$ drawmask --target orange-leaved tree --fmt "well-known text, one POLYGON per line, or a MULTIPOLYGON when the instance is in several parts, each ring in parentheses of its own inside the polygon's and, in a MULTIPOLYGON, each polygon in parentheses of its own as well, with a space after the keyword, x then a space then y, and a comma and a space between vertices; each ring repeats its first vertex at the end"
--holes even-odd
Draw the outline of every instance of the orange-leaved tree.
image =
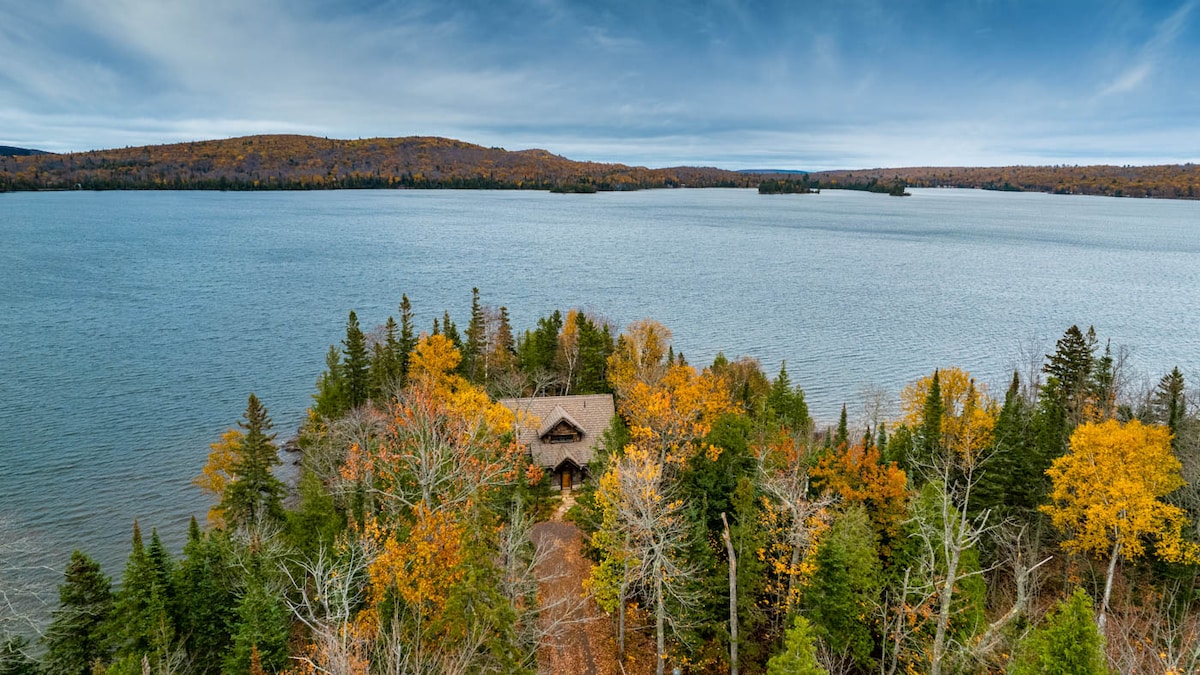
POLYGON ((1160 499, 1185 484, 1180 475, 1181 464, 1170 450, 1170 434, 1166 428, 1133 420, 1123 424, 1112 419, 1099 423, 1083 423, 1070 436, 1068 453, 1054 461, 1047 473, 1052 482, 1051 504, 1041 507, 1057 527, 1069 536, 1062 544, 1067 550, 1080 553, 1108 554, 1109 562, 1098 622, 1103 632, 1116 565, 1119 558, 1138 558, 1145 553, 1145 539, 1153 539, 1156 557, 1171 562, 1196 562, 1197 547, 1182 537, 1188 520, 1183 510, 1160 499))
POLYGON ((866 448, 860 443, 841 450, 836 450, 823 455, 811 473, 817 490, 833 492, 843 505, 864 505, 872 523, 886 550, 899 534, 901 523, 907 516, 907 477, 904 471, 896 467, 894 463, 883 464, 877 447, 873 445, 866 448))

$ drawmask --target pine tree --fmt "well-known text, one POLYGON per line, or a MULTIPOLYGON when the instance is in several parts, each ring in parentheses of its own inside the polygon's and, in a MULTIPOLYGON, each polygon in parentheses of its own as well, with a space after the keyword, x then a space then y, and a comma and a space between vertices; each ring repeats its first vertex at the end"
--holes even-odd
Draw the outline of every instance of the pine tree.
POLYGON ((1050 464, 1038 455, 1032 432, 1032 410, 1020 392, 1019 374, 1015 371, 993 430, 994 443, 991 455, 983 466, 982 474, 972 494, 972 508, 976 513, 988 508, 1000 512, 1012 512, 1027 517, 1034 512, 1046 493, 1047 485, 1044 472, 1050 464))
POLYGON ((393 317, 389 316, 384 328, 384 339, 373 345, 369 371, 371 383, 369 397, 373 400, 382 401, 395 392, 402 376, 400 364, 400 340, 398 336, 398 327, 393 317))
POLYGON ((64 582, 59 588, 59 607, 53 614, 51 623, 42 641, 46 648, 43 664, 46 671, 52 673, 87 675, 94 661, 106 661, 108 653, 106 639, 107 622, 113 610, 113 598, 110 579, 103 574, 99 564, 79 551, 74 551, 64 574, 64 582))
POLYGON ((246 431, 242 441, 242 453, 239 461, 233 468, 233 480, 226 488, 221 506, 228 526, 233 527, 256 522, 260 517, 278 521, 283 519, 282 497, 285 492, 284 486, 271 472, 272 467, 281 464, 277 449, 273 442, 276 435, 269 433, 272 424, 266 410, 252 392, 242 421, 238 424, 246 431))
POLYGON ((1077 589, 1070 599, 1061 602, 1046 618, 1045 623, 1031 632, 1021 643, 1009 673, 1015 675, 1107 675, 1108 671, 1104 651, 1104 641, 1092 616, 1092 599, 1081 589, 1077 589))
POLYGON ((455 324, 451 319, 447 310, 443 313, 442 329, 442 333, 461 354, 464 346, 458 330, 455 324))
POLYGON ((810 625, 803 616, 795 616, 793 627, 786 631, 784 641, 784 651, 771 658, 767 664, 767 675, 829 675, 828 671, 820 666, 816 658, 816 644, 810 625))
POLYGON ((343 343, 343 351, 344 359, 342 368, 346 389, 346 401, 349 408, 356 408, 368 400, 370 385, 369 359, 366 344, 366 338, 360 327, 356 313, 352 310, 349 315, 346 327, 346 337, 343 343))
POLYGON ((607 381, 607 360, 614 348, 613 341, 607 326, 599 328, 584 313, 580 312, 576 314, 579 338, 579 364, 577 370, 577 379, 572 390, 580 394, 605 393, 610 390, 607 381))

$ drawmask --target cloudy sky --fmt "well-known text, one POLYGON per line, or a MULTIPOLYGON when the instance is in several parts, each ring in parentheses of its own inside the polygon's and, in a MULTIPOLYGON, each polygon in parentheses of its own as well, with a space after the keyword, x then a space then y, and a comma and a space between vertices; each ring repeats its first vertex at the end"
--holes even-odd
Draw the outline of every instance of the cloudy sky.
POLYGON ((1138 164, 1200 161, 1200 0, 1166 2, 1018 0, 837 0, 826 2, 591 0, 394 1, 344 0, 0 0, 0 144, 67 151, 268 133, 303 133, 342 138, 436 134, 509 149, 539 147, 574 158, 650 165, 700 164, 734 168, 854 168, 909 165, 1138 164))

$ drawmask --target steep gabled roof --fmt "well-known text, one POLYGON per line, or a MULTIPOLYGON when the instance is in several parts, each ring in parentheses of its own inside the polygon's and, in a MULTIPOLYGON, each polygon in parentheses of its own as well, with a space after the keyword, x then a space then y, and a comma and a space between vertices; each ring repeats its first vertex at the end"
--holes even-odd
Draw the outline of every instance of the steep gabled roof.
POLYGON ((529 448, 534 462, 543 467, 557 467, 565 460, 569 459, 579 466, 584 467, 591 461, 596 447, 615 414, 615 407, 612 395, 608 394, 542 397, 514 399, 504 399, 499 402, 515 412, 518 419, 518 441, 529 448), (581 435, 579 442, 563 443, 551 443, 543 440, 554 427, 565 421, 579 431, 581 435))

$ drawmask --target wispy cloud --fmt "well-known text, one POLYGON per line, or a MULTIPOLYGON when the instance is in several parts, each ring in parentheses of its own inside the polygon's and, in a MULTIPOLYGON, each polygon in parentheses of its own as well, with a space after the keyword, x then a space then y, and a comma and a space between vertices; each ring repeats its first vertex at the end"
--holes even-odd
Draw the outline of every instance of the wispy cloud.
POLYGON ((268 132, 313 133, 337 137, 441 135, 512 148, 539 146, 576 158, 657 165, 692 163, 818 168, 910 164, 1006 163, 1034 156, 1064 162, 1101 152, 1095 139, 1110 138, 1111 161, 1174 156, 1196 146, 1167 139, 1190 139, 1200 96, 1190 79, 1200 65, 1194 0, 1164 11, 1153 6, 1099 11, 1087 0, 1058 3, 911 3, 903 13, 877 0, 799 7, 783 0, 693 2, 686 12, 653 2, 560 0, 469 2, 422 0, 344 3, 321 0, 222 0, 163 2, 156 0, 40 0, 36 3, 0 3, 0 143, 69 150, 268 132), (1131 119, 1157 133, 1137 136, 1150 147, 1126 143, 1131 119))

